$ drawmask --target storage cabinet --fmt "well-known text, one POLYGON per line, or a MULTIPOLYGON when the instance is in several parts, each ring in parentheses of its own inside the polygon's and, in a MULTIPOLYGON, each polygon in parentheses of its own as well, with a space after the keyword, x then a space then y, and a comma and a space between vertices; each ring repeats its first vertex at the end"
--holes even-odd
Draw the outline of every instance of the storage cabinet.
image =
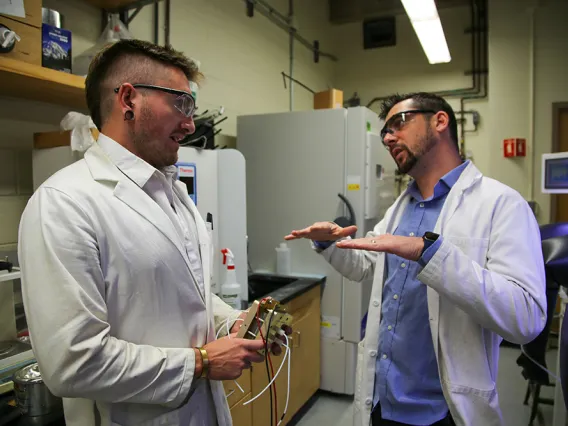
POLYGON ((235 404, 242 399, 243 395, 250 394, 251 390, 251 373, 248 369, 243 371, 242 375, 236 381, 241 387, 244 393, 238 388, 234 381, 231 380, 223 382, 225 393, 229 407, 231 407, 235 404))
MULTIPOLYGON (((294 299, 285 305, 288 311, 293 317, 292 325, 293 333, 290 340, 291 348, 290 393, 288 408, 282 424, 285 425, 319 388, 320 380, 320 286, 316 286, 306 293, 294 299)), ((262 396, 253 402, 253 425, 270 425, 270 404, 269 391, 267 390, 262 396)), ((286 403, 288 375, 287 361, 276 381, 278 418, 274 424, 281 418, 286 403)), ((257 395, 269 384, 265 364, 254 364, 252 368, 252 395, 257 395)), ((279 367, 285 355, 277 357, 273 356, 272 360, 275 374, 279 367)))
MULTIPOLYGON (((230 408, 231 416, 232 416, 233 426, 252 426, 252 403, 247 405, 242 404, 247 401, 252 397, 250 392, 230 408)), ((237 388, 237 392, 241 393, 240 392, 237 388)))

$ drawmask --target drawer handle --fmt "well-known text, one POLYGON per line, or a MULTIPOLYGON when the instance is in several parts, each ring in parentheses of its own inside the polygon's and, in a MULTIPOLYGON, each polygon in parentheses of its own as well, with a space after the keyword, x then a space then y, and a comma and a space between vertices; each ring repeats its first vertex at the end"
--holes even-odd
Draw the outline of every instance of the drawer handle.
POLYGON ((296 337, 292 339, 292 348, 299 348, 301 344, 301 332, 299 331, 294 331, 293 333, 296 337))
POLYGON ((234 389, 230 391, 226 396, 226 398, 228 398, 234 394, 236 390, 237 389, 234 389))

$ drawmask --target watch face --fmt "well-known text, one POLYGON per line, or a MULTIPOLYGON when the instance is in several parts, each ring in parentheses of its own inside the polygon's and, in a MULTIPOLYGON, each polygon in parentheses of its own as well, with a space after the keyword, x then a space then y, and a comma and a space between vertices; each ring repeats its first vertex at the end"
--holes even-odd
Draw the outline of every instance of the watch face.
POLYGON ((429 232, 425 232, 424 237, 425 238, 432 241, 436 241, 438 239, 439 235, 435 233, 429 232))

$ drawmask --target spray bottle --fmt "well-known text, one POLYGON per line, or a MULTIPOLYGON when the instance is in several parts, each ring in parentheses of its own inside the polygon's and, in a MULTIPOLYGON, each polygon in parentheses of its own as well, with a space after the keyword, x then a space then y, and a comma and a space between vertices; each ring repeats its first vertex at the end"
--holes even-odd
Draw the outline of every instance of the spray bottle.
POLYGON ((220 251, 223 255, 223 265, 226 265, 225 281, 221 288, 221 299, 226 303, 235 309, 240 310, 242 309, 241 304, 241 287, 237 281, 234 262, 234 256, 230 249, 226 248, 220 251))

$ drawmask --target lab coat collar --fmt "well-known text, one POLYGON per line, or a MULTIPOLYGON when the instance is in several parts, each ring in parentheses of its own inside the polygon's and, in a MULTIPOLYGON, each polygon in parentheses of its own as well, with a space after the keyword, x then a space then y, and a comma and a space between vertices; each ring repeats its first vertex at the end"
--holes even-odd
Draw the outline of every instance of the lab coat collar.
MULTIPOLYGON (((182 241, 177 233, 175 228, 171 221, 161 207, 156 203, 143 191, 141 187, 119 169, 113 162, 109 156, 98 143, 94 143, 85 153, 84 158, 89 168, 94 179, 103 182, 105 181, 117 183, 112 194, 154 225, 158 230, 174 244, 179 251, 195 281, 197 281, 188 259, 186 251, 182 241)), ((204 231, 198 228, 198 238, 201 240, 204 231)))
MULTIPOLYGON (((437 226, 442 224, 452 216, 461 202, 463 193, 475 185, 483 176, 473 163, 469 162, 451 189, 449 193, 439 218, 437 226), (444 218, 444 220, 439 219, 444 218)), ((400 221, 402 215, 412 196, 411 190, 408 186, 394 204, 392 210, 392 214, 386 218, 386 232, 393 232, 400 221)), ((437 229, 438 232, 442 232, 442 229, 437 229)))
POLYGON ((97 141, 100 147, 107 155, 111 161, 119 169, 135 183, 142 188, 157 170, 145 161, 128 150, 117 142, 105 135, 101 133, 97 141))

